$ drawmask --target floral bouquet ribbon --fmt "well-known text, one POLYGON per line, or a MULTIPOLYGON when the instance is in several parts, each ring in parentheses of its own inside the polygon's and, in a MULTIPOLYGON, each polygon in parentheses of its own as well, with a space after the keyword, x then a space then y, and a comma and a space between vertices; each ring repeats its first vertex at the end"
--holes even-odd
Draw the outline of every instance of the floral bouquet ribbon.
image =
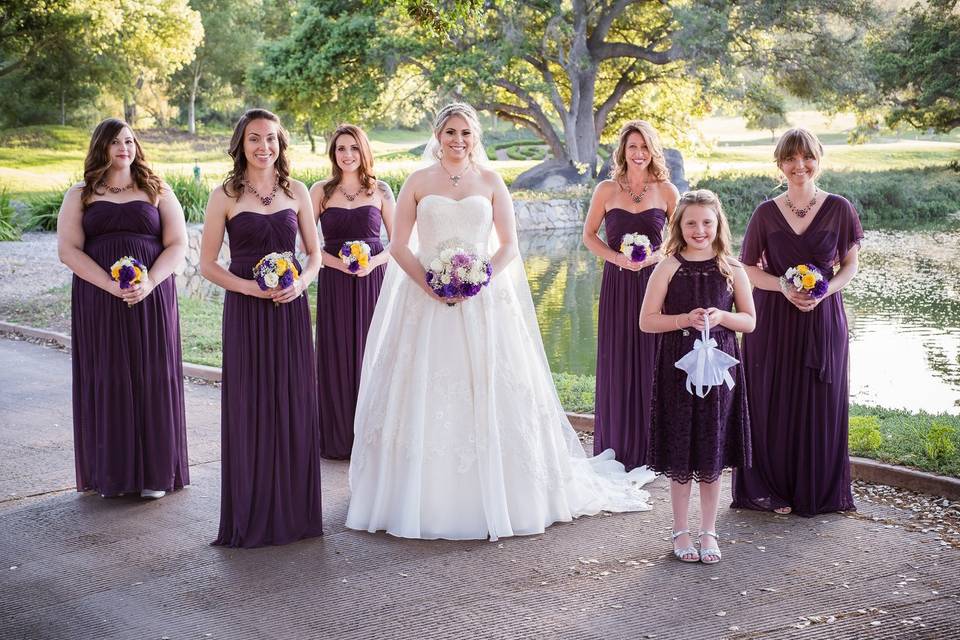
POLYGON ((700 338, 695 340, 693 349, 682 358, 675 363, 676 367, 686 372, 686 390, 704 399, 712 386, 717 386, 725 383, 729 389, 733 389, 735 382, 727 369, 739 363, 739 360, 719 349, 716 340, 710 337, 709 319, 705 316, 703 329, 700 338))

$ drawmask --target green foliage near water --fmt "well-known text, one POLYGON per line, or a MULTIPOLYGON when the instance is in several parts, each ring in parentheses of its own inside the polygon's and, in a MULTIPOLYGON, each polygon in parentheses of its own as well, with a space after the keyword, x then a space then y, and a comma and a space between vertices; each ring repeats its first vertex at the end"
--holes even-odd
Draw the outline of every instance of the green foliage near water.
POLYGON ((880 424, 877 416, 854 416, 849 419, 849 432, 848 437, 850 452, 856 455, 869 455, 875 452, 881 447, 883 440, 880 430, 880 424))
MULTIPOLYGON (((823 190, 844 196, 855 206, 863 223, 870 225, 924 222, 937 220, 960 210, 960 175, 947 167, 923 167, 885 171, 859 171, 825 172, 817 182, 823 190)), ((756 206, 782 192, 783 188, 770 175, 734 172, 723 172, 697 180, 696 187, 710 189, 718 194, 733 226, 745 226, 756 206)))

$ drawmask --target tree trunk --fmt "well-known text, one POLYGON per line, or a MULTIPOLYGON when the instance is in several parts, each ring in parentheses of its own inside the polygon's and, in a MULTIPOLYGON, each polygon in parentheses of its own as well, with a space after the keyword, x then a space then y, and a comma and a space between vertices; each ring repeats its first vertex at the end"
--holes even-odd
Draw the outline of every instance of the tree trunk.
POLYGON ((132 99, 124 97, 124 119, 130 126, 134 126, 135 116, 136 118, 136 103, 132 99))
POLYGON ((196 118, 195 105, 201 73, 199 63, 194 68, 194 76, 190 94, 188 109, 188 130, 190 135, 196 135, 196 118))
POLYGON ((65 89, 61 89, 60 103, 61 111, 61 125, 64 126, 66 125, 65 110, 65 89))
POLYGON ((304 124, 304 131, 307 136, 310 143, 311 153, 316 153, 316 146, 315 139, 313 135, 311 121, 307 120, 304 124))

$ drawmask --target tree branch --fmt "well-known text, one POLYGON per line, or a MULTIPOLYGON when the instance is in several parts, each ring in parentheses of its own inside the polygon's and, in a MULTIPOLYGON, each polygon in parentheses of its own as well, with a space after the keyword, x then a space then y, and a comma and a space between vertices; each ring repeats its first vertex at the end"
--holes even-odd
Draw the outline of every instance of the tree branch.
POLYGON ((598 136, 603 132, 609 114, 612 110, 628 91, 640 84, 632 78, 637 66, 637 62, 633 62, 630 66, 621 76, 611 93, 597 109, 594 116, 594 125, 598 136))
POLYGON ((591 50, 596 50, 604 41, 614 21, 623 13, 626 8, 633 0, 616 0, 610 7, 603 11, 599 18, 598 22, 589 39, 588 45, 591 50))
POLYGON ((604 42, 597 45, 593 51, 594 57, 597 61, 615 58, 631 58, 648 61, 654 64, 666 64, 679 58, 679 52, 673 45, 665 51, 656 51, 624 42, 604 42))
POLYGON ((530 55, 525 55, 523 59, 540 72, 540 73, 550 90, 550 97, 551 103, 557 113, 558 117, 562 118, 565 116, 566 110, 563 100, 559 93, 554 75, 550 70, 547 62, 530 55))
POLYGON ((566 157, 565 148, 552 125, 539 109, 533 109, 498 101, 473 103, 475 107, 482 110, 493 112, 499 116, 530 128, 549 145, 556 158, 566 157))

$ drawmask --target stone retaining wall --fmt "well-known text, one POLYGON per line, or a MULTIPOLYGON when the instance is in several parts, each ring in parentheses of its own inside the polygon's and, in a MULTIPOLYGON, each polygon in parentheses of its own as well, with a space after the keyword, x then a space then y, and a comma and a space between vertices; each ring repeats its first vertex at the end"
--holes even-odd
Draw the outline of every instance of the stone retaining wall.
MULTIPOLYGON (((204 278, 200 273, 199 264, 202 224, 193 224, 187 223, 187 246, 185 258, 183 265, 176 273, 176 278, 178 294, 204 298, 221 294, 221 289, 204 278)), ((230 253, 228 239, 225 233, 219 257, 220 263, 228 264, 230 253)))

